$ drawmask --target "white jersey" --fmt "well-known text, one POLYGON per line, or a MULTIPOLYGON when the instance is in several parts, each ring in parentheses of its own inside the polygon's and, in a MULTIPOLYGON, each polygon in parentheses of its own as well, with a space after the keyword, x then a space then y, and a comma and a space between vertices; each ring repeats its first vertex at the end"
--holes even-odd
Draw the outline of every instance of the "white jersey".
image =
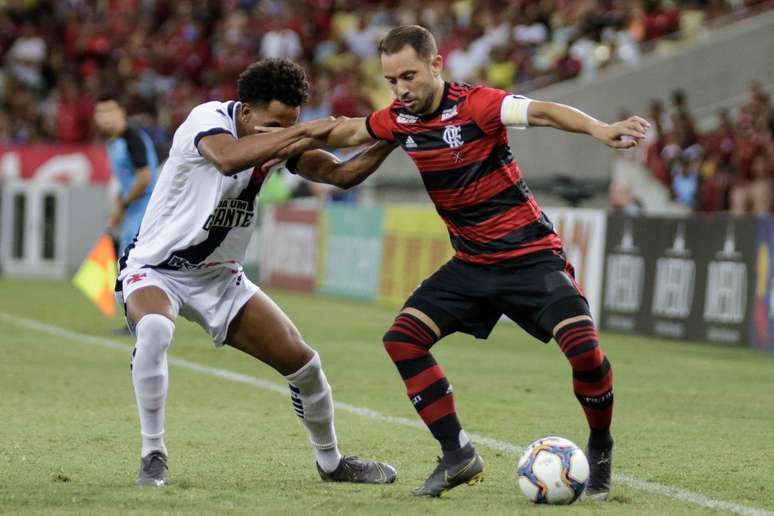
POLYGON ((255 216, 255 200, 266 175, 259 170, 247 169, 229 177, 220 173, 211 162, 202 157, 196 146, 202 137, 225 132, 237 138, 235 118, 238 112, 239 101, 222 102, 214 101, 196 106, 175 133, 169 157, 165 163, 146 209, 138 235, 120 260, 121 271, 145 267, 161 269, 190 271, 222 266, 240 270, 253 229, 255 216))

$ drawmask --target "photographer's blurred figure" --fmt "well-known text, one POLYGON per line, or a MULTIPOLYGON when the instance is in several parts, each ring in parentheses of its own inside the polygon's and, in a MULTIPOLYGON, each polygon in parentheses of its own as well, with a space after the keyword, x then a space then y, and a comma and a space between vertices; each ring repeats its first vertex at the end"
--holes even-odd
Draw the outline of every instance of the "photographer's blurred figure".
POLYGON ((119 95, 111 92, 100 95, 95 106, 95 124, 98 131, 107 138, 107 151, 112 170, 119 186, 118 194, 107 223, 108 230, 118 235, 119 243, 117 253, 120 258, 138 233, 146 206, 150 198, 158 173, 158 158, 152 140, 143 130, 128 123, 126 112, 119 101, 119 95))

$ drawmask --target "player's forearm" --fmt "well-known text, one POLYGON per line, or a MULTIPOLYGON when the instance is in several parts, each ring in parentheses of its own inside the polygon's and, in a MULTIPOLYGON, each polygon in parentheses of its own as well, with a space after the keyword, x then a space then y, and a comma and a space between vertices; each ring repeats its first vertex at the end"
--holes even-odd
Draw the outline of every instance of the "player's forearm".
POLYGON ((136 172, 135 180, 126 196, 118 200, 126 207, 141 197, 145 192, 151 181, 151 172, 148 167, 144 167, 136 172))
POLYGON ((274 157, 279 149, 292 145, 307 137, 307 131, 304 126, 301 125, 269 133, 262 133, 250 135, 234 140, 222 148, 213 158, 213 164, 223 174, 229 176, 246 169, 260 165, 274 157))
POLYGON ((595 137, 598 132, 608 124, 604 123, 573 107, 558 103, 537 101, 530 102, 528 110, 529 126, 538 126, 551 127, 570 132, 588 134, 595 137))
POLYGON ((338 187, 344 189, 351 188, 361 183, 378 169, 381 164, 396 146, 396 144, 383 141, 379 141, 360 152, 346 161, 338 163, 332 167, 326 173, 325 181, 338 187))
POLYGON ((326 138, 324 138, 325 146, 329 148, 338 148, 353 147, 370 143, 374 141, 366 129, 365 118, 351 118, 341 117, 337 119, 340 123, 330 131, 326 138))

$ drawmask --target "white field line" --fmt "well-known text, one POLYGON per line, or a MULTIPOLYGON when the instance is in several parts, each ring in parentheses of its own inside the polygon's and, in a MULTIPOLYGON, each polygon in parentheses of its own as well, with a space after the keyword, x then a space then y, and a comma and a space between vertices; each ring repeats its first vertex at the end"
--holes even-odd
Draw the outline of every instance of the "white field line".
MULTIPOLYGON (((680 500, 687 503, 706 508, 748 516, 774 516, 774 512, 730 502, 712 499, 702 494, 672 486, 638 479, 624 474, 613 474, 614 481, 632 488, 680 500)), ((24 328, 105 348, 127 352, 132 347, 114 340, 80 333, 61 327, 18 316, 0 312, 0 320, 24 328)), ((185 359, 169 356, 168 361, 171 365, 206 375, 249 385, 280 394, 288 395, 287 386, 262 379, 226 370, 207 366, 185 359)), ((339 410, 372 419, 425 430, 425 425, 417 420, 385 415, 370 409, 336 401, 334 406, 339 410)), ((476 434, 469 434, 470 440, 479 445, 518 456, 524 448, 511 443, 476 434)))

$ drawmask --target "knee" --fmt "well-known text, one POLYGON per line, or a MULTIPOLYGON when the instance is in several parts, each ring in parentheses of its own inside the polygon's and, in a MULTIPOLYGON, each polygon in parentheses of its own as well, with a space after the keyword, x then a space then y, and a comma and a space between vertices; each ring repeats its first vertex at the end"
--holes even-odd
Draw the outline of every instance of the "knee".
POLYGON ((141 318, 135 327, 135 331, 137 338, 136 348, 145 350, 154 351, 160 353, 166 351, 171 344, 175 328, 175 324, 168 318, 159 314, 147 314, 141 318))
POLYGON ((321 371, 321 360, 317 352, 307 344, 298 330, 294 326, 289 325, 283 338, 285 344, 283 347, 284 351, 281 356, 276 356, 268 362, 273 367, 284 376, 296 372, 306 369, 310 371, 321 371))
POLYGON ((396 335, 394 331, 388 331, 383 338, 383 343, 385 350, 393 362, 397 362, 401 361, 427 357, 431 354, 428 349, 416 342, 406 342, 405 335, 400 334, 396 335))
POLYGON ((288 383, 299 389, 300 394, 304 394, 321 390, 329 389, 328 382, 323 370, 321 360, 317 352, 311 350, 311 357, 299 368, 294 372, 285 376, 288 383))
POLYGON ((429 355, 429 350, 438 339, 437 335, 434 330, 418 318, 410 314, 402 312, 397 317, 391 326, 383 336, 383 343, 386 351, 393 361, 397 361, 424 357, 429 355))

